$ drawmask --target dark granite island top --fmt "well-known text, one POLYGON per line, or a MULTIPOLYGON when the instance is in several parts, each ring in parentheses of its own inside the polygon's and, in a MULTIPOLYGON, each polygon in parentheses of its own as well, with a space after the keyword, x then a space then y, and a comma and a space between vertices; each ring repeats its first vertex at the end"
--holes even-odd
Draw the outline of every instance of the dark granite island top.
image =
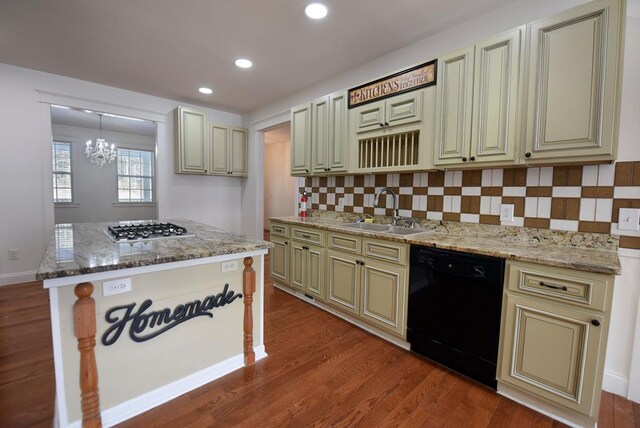
POLYGON ((190 237, 179 237, 142 241, 121 242, 115 243, 105 233, 105 228, 118 222, 60 224, 56 225, 46 251, 37 270, 36 279, 43 280, 140 267, 197 259, 263 250, 267 250, 274 245, 269 242, 249 237, 190 220, 181 219, 163 221, 179 224, 195 235, 190 237))

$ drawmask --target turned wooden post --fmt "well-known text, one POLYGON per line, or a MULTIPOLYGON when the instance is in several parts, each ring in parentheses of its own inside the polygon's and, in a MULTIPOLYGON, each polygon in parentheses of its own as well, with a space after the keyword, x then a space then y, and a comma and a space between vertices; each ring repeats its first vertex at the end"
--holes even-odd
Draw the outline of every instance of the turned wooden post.
POLYGON ((244 338, 244 358, 245 366, 252 365, 255 361, 255 354, 253 348, 253 316, 252 309, 253 295, 255 291, 256 273, 252 267, 253 261, 253 257, 246 257, 243 262, 245 267, 243 273, 244 314, 244 322, 243 326, 244 338))
POLYGON ((95 346, 96 324, 95 300, 91 297, 93 290, 93 285, 88 282, 78 284, 75 288, 75 294, 78 298, 74 305, 74 315, 75 335, 78 341, 78 349, 80 353, 80 377, 82 420, 82 427, 102 427, 99 401, 97 368, 94 350, 95 346))

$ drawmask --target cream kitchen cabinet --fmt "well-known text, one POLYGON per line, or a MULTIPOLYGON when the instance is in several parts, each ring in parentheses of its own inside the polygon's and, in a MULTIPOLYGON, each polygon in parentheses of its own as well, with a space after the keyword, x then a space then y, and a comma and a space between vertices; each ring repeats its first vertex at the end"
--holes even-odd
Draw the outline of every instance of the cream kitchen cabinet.
POLYGON ((345 172, 347 168, 347 156, 348 136, 347 132, 348 122, 346 91, 340 91, 317 100, 312 105, 312 117, 311 121, 312 135, 310 140, 312 157, 312 172, 316 175, 323 175, 329 173, 345 172))
POLYGON ((617 0, 596 0, 531 24, 527 27, 529 51, 527 92, 528 98, 526 117, 526 149, 523 161, 528 164, 603 161, 615 160, 617 148, 622 65, 622 53, 625 13, 624 2, 617 0))
POLYGON ((192 109, 184 107, 179 107, 174 110, 175 136, 175 172, 189 174, 206 174, 208 167, 207 161, 209 136, 207 131, 208 123, 205 113, 192 109))
POLYGON ((290 281, 289 285, 293 288, 317 299, 322 301, 326 300, 325 275, 326 263, 325 259, 326 251, 324 247, 324 233, 310 228, 293 227, 291 230, 291 251, 290 255, 291 265, 290 281))
POLYGON ((311 125, 312 107, 311 103, 306 103, 291 109, 291 169, 290 171, 292 176, 299 176, 310 175, 311 171, 311 134, 312 130, 311 125))
POLYGON ((371 324, 402 337, 406 336, 407 281, 406 257, 408 246, 404 244, 367 238, 361 238, 350 235, 330 233, 327 253, 328 265, 328 287, 327 303, 337 308, 348 312, 371 324))
POLYGON ((247 145, 247 129, 239 128, 216 124, 210 124, 210 131, 209 168, 207 173, 214 175, 224 175, 247 176, 248 167, 247 166, 247 154, 248 150, 247 145))
POLYGON ((387 130, 398 125, 422 121, 422 105, 423 91, 418 90, 407 93, 394 96, 387 99, 363 105, 355 108, 351 110, 350 114, 355 132, 360 133, 371 131, 387 130))
POLYGON ((436 93, 436 112, 434 165, 444 167, 471 167, 516 164, 520 150, 519 127, 520 100, 524 34, 525 26, 510 31, 485 40, 471 47, 449 54, 438 59, 438 83, 436 93))
POLYGON ((290 286, 290 250, 289 227, 290 226, 278 224, 272 224, 270 230, 270 240, 275 246, 269 251, 270 272, 274 280, 283 285, 290 286))
POLYGON ((187 174, 230 175, 246 177, 248 172, 247 129, 209 123, 204 112, 179 106, 174 112, 175 120, 175 172, 187 174))
POLYGON ((503 307, 500 360, 498 364, 498 381, 564 409, 585 415, 573 421, 578 424, 593 423, 597 422, 613 287, 613 276, 534 264, 516 261, 507 261, 503 307))

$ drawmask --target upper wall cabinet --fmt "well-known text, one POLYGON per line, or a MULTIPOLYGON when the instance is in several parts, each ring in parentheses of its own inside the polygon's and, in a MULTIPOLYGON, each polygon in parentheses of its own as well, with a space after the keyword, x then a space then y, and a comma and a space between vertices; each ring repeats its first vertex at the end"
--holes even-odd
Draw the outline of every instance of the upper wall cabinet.
POLYGON ((179 107, 174 111, 175 125, 175 173, 202 174, 207 174, 208 134, 208 123, 205 113, 195 110, 183 107, 179 107))
POLYGON ((516 29, 483 41, 472 47, 438 58, 438 81, 436 93, 436 127, 434 165, 446 167, 474 166, 478 164, 487 165, 504 165, 513 164, 517 161, 518 149, 519 109, 521 77, 522 48, 525 26, 516 29))
POLYGON ((291 176, 309 175, 311 172, 311 113, 312 107, 310 103, 308 103, 295 107, 291 111, 291 176))
POLYGON ((529 50, 530 54, 528 66, 528 100, 526 116, 526 142, 525 163, 577 162, 614 160, 617 149, 620 89, 621 83, 622 43, 624 11, 620 0, 594 1, 532 24, 528 28, 529 50))
POLYGON ((224 175, 247 176, 247 129, 224 126, 226 125, 210 124, 210 138, 209 165, 208 173, 214 175, 224 175))
POLYGON ((248 171, 247 164, 248 158, 247 133, 246 129, 208 123, 205 112, 203 112, 179 106, 175 111, 175 173, 194 174, 247 176, 248 171))
POLYGON ((422 121, 422 91, 415 91, 395 96, 388 99, 370 103, 353 109, 351 114, 354 119, 354 129, 356 133, 360 133, 371 131, 388 130, 388 128, 403 124, 422 121))
POLYGON ((341 91, 315 101, 312 106, 312 136, 311 140, 313 173, 318 174, 342 172, 347 171, 347 157, 348 139, 347 132, 348 120, 346 91, 341 91))
POLYGON ((340 91, 316 100, 310 104, 305 104, 292 109, 291 114, 291 175, 324 175, 332 173, 345 172, 347 168, 347 127, 348 123, 346 91, 340 91))

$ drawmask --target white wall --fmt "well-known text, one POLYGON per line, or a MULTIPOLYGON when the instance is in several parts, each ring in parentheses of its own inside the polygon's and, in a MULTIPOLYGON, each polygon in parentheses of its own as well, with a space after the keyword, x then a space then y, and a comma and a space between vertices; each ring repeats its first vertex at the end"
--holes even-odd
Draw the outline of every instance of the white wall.
POLYGON ((276 216, 290 216, 295 215, 294 204, 294 200, 296 180, 290 176, 290 143, 286 142, 269 142, 268 133, 265 139, 264 164, 264 227, 266 231, 269 226, 268 218, 276 216))
MULTIPOLYGON (((408 67, 436 58, 441 55, 472 44, 476 41, 500 32, 556 13, 587 2, 586 0, 522 0, 507 5, 495 11, 474 18, 461 25, 453 27, 310 87, 291 96, 243 116, 243 122, 250 130, 250 157, 259 160, 263 157, 261 133, 256 131, 286 121, 291 107, 339 90, 357 85, 408 67)), ((640 251, 628 250, 621 257, 623 273, 616 281, 607 358, 605 364, 604 389, 640 401, 640 377, 631 378, 630 373, 640 374, 640 334, 640 319, 638 307, 640 285, 637 274, 640 270, 640 251), (636 391, 635 396, 627 391, 636 391)), ((632 16, 627 19, 625 47, 625 59, 618 159, 623 160, 640 160, 640 145, 637 141, 640 130, 640 50, 640 20, 637 15, 640 0, 629 0, 630 10, 634 11, 632 16)), ((245 185, 243 203, 255 206, 259 211, 262 206, 262 184, 259 173, 252 176, 245 185)), ((258 234, 262 227, 263 215, 243 216, 243 231, 247 234, 258 234)), ((254 212, 249 208, 244 212, 254 212)))
MULTIPOLYGON (((86 140, 95 140, 97 133, 96 129, 57 124, 52 124, 52 132, 54 141, 71 143, 73 204, 55 206, 55 223, 70 223, 146 219, 158 219, 156 204, 141 204, 134 206, 117 203, 117 165, 116 161, 100 167, 90 162, 84 154, 86 140)), ((102 135, 109 144, 114 144, 119 148, 127 148, 155 151, 156 144, 155 137, 103 130, 102 135)))
MULTIPOLYGON (((57 97, 64 100, 63 104, 135 117, 147 118, 158 121, 157 150, 158 174, 157 178, 159 218, 189 218, 234 231, 240 231, 242 179, 230 177, 176 175, 173 171, 173 110, 179 102, 46 73, 0 64, 0 177, 0 284, 20 282, 32 279, 52 231, 53 211, 51 184, 51 131, 49 106, 40 103, 57 97), (8 249, 20 249, 20 260, 8 261, 8 249)), ((207 113, 209 120, 239 126, 242 120, 239 115, 216 110, 199 108, 207 113)))

